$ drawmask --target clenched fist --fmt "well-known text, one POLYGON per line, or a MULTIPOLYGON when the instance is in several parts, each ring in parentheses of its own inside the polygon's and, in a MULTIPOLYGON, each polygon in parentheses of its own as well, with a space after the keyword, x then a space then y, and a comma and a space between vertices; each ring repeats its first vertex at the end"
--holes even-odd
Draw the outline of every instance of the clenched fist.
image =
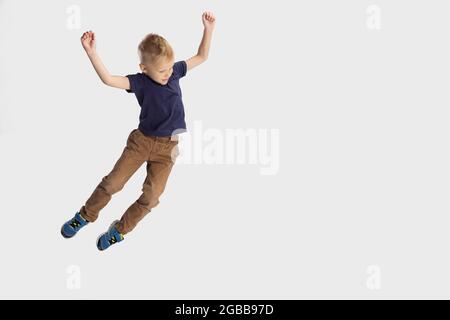
POLYGON ((95 35, 96 34, 91 31, 88 31, 82 34, 81 41, 82 45, 87 54, 91 54, 95 53, 96 49, 96 44, 95 35))
POLYGON ((215 21, 216 19, 213 13, 209 11, 207 11, 202 14, 202 21, 205 28, 205 29, 209 30, 213 30, 215 26, 215 21))

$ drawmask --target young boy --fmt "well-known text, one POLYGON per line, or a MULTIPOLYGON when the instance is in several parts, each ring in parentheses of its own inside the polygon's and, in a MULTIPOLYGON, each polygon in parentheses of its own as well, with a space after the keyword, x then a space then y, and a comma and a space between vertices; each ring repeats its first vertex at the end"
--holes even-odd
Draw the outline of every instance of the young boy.
POLYGON ((62 226, 61 233, 66 238, 71 238, 82 228, 91 222, 96 221, 100 210, 105 207, 115 193, 121 190, 125 184, 145 161, 147 165, 147 175, 142 189, 143 193, 125 212, 120 221, 116 220, 107 231, 97 239, 97 248, 102 251, 123 240, 125 235, 134 229, 141 219, 159 204, 159 198, 163 192, 175 159, 178 155, 178 134, 186 131, 184 109, 181 90, 179 84, 179 79, 185 76, 186 72, 199 65, 207 60, 213 31, 215 26, 215 16, 210 12, 203 12, 202 21, 204 26, 203 37, 197 54, 189 59, 175 62, 173 49, 163 37, 155 34, 150 34, 145 37, 138 47, 140 62, 139 66, 142 72, 125 76, 110 75, 96 52, 96 45, 95 34, 91 31, 85 32, 81 38, 82 45, 102 82, 107 85, 134 93, 141 107, 139 127, 130 133, 125 147, 121 156, 115 164, 111 172, 103 178, 90 197, 73 218, 68 221, 62 226))

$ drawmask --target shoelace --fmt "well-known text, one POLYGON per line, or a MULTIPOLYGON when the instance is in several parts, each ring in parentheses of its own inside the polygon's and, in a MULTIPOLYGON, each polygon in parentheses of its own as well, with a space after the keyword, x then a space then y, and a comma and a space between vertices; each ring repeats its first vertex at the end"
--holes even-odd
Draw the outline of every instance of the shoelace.
POLYGON ((108 240, 108 241, 110 245, 112 245, 118 242, 117 241, 117 240, 115 236, 114 236, 112 237, 108 240))
POLYGON ((81 223, 75 218, 74 217, 70 223, 70 225, 73 229, 77 229, 81 227, 81 223))

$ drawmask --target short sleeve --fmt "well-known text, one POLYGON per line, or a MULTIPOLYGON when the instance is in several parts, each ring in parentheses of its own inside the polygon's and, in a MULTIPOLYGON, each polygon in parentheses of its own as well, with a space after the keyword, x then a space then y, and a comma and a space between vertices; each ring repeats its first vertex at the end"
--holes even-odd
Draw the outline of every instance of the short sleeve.
POLYGON ((182 60, 177 62, 176 62, 173 67, 174 73, 176 73, 179 79, 185 76, 187 72, 187 65, 186 61, 182 60))
POLYGON ((125 91, 131 93, 139 93, 141 90, 143 86, 143 75, 142 73, 138 73, 136 74, 132 74, 125 76, 129 79, 130 85, 130 89, 125 91))

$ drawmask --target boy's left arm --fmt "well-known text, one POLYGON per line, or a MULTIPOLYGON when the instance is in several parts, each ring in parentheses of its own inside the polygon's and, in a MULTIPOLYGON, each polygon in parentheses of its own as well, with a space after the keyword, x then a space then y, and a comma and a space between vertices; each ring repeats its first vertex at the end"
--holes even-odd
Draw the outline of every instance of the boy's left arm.
POLYGON ((196 55, 186 60, 187 68, 188 71, 199 65, 207 60, 209 53, 212 35, 214 30, 215 24, 215 15, 211 12, 204 12, 202 16, 202 20, 204 27, 203 35, 202 40, 199 47, 198 52, 196 55))

